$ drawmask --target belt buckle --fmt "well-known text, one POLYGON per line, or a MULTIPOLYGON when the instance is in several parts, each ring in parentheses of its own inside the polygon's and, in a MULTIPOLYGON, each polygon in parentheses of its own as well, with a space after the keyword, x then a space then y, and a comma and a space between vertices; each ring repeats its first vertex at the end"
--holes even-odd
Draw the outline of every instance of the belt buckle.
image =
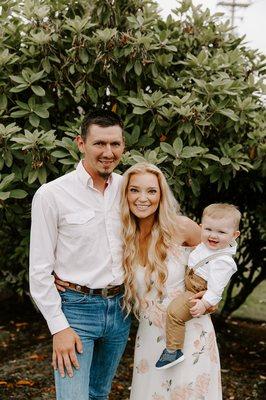
POLYGON ((108 289, 107 288, 103 288, 102 291, 102 297, 108 297, 108 289))

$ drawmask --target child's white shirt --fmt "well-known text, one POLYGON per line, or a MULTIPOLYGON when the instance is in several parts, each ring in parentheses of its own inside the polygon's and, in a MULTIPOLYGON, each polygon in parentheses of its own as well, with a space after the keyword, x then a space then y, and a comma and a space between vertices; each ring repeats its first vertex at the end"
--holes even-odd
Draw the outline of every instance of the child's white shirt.
POLYGON ((216 305, 221 300, 223 291, 232 276, 237 270, 237 266, 232 257, 235 256, 237 245, 234 241, 231 245, 223 249, 215 250, 209 249, 205 244, 201 243, 190 253, 188 260, 188 267, 191 268, 195 267, 197 263, 213 254, 221 253, 218 257, 206 263, 195 270, 195 274, 207 281, 207 290, 203 297, 209 304, 216 305))

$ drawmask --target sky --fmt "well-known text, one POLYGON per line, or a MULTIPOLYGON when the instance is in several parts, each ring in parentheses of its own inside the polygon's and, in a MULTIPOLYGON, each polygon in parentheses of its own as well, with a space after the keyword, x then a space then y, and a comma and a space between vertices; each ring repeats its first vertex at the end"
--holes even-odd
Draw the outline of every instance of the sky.
MULTIPOLYGON (((249 47, 258 49, 265 54, 266 54, 266 0, 236 0, 236 3, 245 3, 243 4, 252 3, 248 8, 237 8, 235 21, 236 31, 239 35, 246 35, 246 41, 249 47)), ((231 9, 228 7, 218 6, 218 2, 221 0, 192 0, 195 5, 201 4, 206 8, 208 7, 212 13, 219 12, 224 12, 228 15, 228 19, 230 19, 231 13, 231 9)), ((176 8, 177 0, 156 0, 162 10, 161 12, 164 17, 171 13, 171 9, 176 8)), ((222 0, 224 2, 232 3, 232 0, 222 0)))

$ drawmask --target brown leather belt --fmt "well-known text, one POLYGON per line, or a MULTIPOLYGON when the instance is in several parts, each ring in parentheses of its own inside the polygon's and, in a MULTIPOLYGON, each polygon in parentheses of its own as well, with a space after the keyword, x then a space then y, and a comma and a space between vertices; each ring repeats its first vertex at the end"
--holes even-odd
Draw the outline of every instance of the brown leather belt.
POLYGON ((100 289, 93 289, 86 287, 88 286, 83 286, 73 283, 69 283, 68 289, 75 290, 75 291, 90 295, 99 295, 103 297, 112 297, 124 291, 124 285, 112 286, 106 288, 100 289))

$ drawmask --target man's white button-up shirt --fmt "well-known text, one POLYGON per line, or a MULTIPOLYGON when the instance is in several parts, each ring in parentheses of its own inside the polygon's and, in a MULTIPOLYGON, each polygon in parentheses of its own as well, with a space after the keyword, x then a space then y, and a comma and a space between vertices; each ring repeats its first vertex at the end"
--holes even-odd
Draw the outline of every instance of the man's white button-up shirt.
POLYGON ((107 186, 103 194, 94 188, 92 179, 80 161, 76 170, 40 187, 35 194, 32 205, 32 216, 30 258, 30 285, 31 295, 47 321, 50 330, 52 334, 70 327, 61 309, 61 299, 54 284, 53 271, 63 280, 93 288, 103 288, 109 285, 118 285, 123 283, 124 275, 122 264, 122 253, 120 207, 120 190, 122 177, 114 172, 110 177, 107 186))

